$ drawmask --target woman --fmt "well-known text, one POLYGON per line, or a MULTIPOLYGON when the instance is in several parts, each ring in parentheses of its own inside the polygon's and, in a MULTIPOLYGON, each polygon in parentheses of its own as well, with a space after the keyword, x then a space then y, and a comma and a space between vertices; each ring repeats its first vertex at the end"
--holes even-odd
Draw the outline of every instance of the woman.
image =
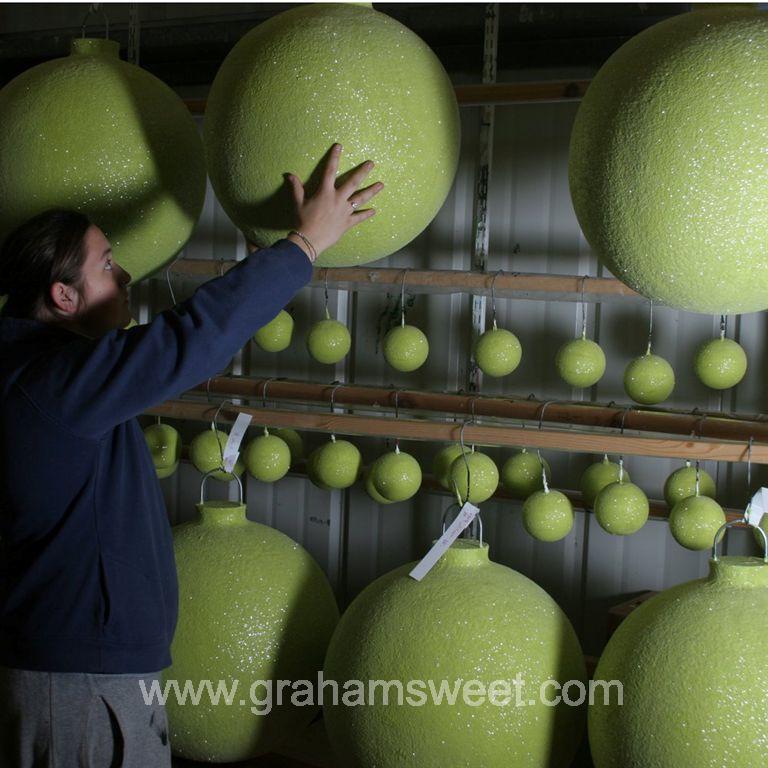
POLYGON ((11 768, 116 766, 144 768, 171 766, 164 707, 144 702, 140 682, 148 687, 171 662, 169 650, 177 618, 178 594, 170 528, 152 461, 136 416, 216 374, 261 326, 270 321, 312 275, 311 260, 375 211, 361 209, 384 185, 357 189, 374 164, 362 164, 336 189, 341 146, 333 145, 317 192, 308 197, 300 180, 289 173, 297 230, 271 247, 258 250, 223 276, 205 284, 188 300, 161 314, 150 324, 122 330, 129 320, 128 275, 112 258, 108 240, 83 214, 48 210, 9 234, 0 253, 0 293, 9 296, 0 319, 0 766, 11 768))

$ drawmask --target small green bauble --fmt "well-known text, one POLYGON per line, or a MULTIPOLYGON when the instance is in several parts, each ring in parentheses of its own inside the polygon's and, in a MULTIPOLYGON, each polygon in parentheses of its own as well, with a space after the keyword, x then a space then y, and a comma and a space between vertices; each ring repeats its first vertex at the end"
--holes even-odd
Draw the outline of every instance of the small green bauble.
POLYGON ((695 360, 695 372, 699 379, 708 387, 718 390, 728 389, 739 383, 747 372, 747 358, 743 348, 735 341, 725 338, 719 338, 708 342, 702 345, 697 352, 695 360))
POLYGON ((530 453, 524 449, 509 458, 502 467, 501 480, 503 488, 514 497, 522 500, 526 499, 535 492, 543 489, 542 462, 546 473, 547 480, 550 481, 551 473, 548 462, 544 459, 540 459, 536 453, 530 453))
POLYGON ((343 489, 349 487, 355 483, 359 476, 362 468, 362 457, 356 446, 345 440, 332 439, 314 451, 313 472, 320 484, 331 489, 343 489))
POLYGON ((178 431, 168 424, 158 423, 150 425, 144 429, 144 436, 151 454, 157 477, 161 480, 172 475, 177 469, 179 464, 181 447, 181 440, 178 431))
POLYGON ((247 470, 252 477, 257 480, 270 483, 282 479, 287 473, 290 467, 291 457, 290 449, 286 442, 276 435, 270 433, 265 429, 263 434, 250 442, 243 453, 243 460, 247 470))
POLYGON ((437 453, 433 460, 432 469, 433 474, 438 483, 445 489, 449 491, 453 490, 451 485, 450 472, 453 461, 463 453, 471 453, 471 449, 467 447, 462 448, 461 443, 454 443, 446 446, 437 453))
POLYGON ((649 514, 649 503, 645 494, 638 486, 628 482, 617 482, 608 485, 599 492, 594 503, 594 512, 597 520, 601 527, 609 533, 616 535, 630 535, 640 530, 647 521, 649 514))
POLYGON ((463 501, 468 501, 474 504, 483 502, 492 496, 498 487, 499 479, 498 469, 492 459, 485 454, 473 451, 464 456, 460 456, 453 461, 450 471, 451 489, 457 489, 459 495, 463 501), (467 485, 469 475, 469 496, 467 492, 467 485), (469 473, 467 469, 467 463, 469 467, 469 473))
POLYGON ((481 335, 477 341, 475 348, 474 355, 477 365, 484 374, 493 377, 502 377, 510 374, 518 367, 522 356, 522 347, 517 337, 510 331, 494 327, 481 335))
POLYGON ((686 498, 678 502, 672 510, 669 519, 670 530, 675 540, 682 546, 690 550, 699 551, 712 548, 716 532, 727 522, 723 509, 714 499, 699 495, 686 498))
POLYGON ((578 338, 565 343, 558 351, 555 362, 558 374, 565 382, 574 387, 584 388, 593 386, 602 378, 606 367, 606 359, 602 349, 596 342, 585 338, 578 338))
POLYGON ((337 320, 327 318, 314 324, 310 330, 307 339, 307 348, 311 356, 317 361, 324 364, 335 364, 339 362, 349 353, 351 346, 351 338, 348 328, 337 320))
POLYGON ((427 338, 421 330, 413 326, 407 325, 398 325, 390 330, 385 336, 383 344, 383 353, 388 364, 396 370, 403 372, 411 372, 422 366, 428 357, 429 345, 427 338))
POLYGON ((568 535, 574 524, 574 515, 571 503, 567 496, 556 490, 542 490, 536 492, 527 498, 523 505, 523 523, 526 530, 531 536, 541 541, 548 542, 558 541, 568 535))
POLYGON ((290 449, 292 465, 304 457, 304 445, 302 437, 296 430, 289 428, 272 429, 272 434, 284 440, 290 449))
POLYGON ((285 350, 290 345, 294 327, 294 321, 291 315, 282 309, 275 318, 257 331, 254 335, 254 340, 260 348, 267 352, 279 352, 285 350))
MULTIPOLYGON (((674 471, 666 480, 663 491, 665 500, 670 510, 681 500, 696 495, 696 468, 691 466, 690 462, 686 462, 686 466, 674 471)), ((714 498, 716 494, 716 487, 713 479, 706 471, 699 469, 699 495, 714 498)))
POLYGON ((412 456, 398 450, 380 456, 372 467, 371 476, 375 489, 379 495, 392 502, 404 501, 412 497, 421 488, 422 474, 418 461, 412 456))
MULTIPOLYGON (((611 462, 606 455, 601 462, 597 462, 586 468, 580 479, 580 489, 582 496, 582 503, 586 509, 591 509, 599 492, 608 485, 619 480, 620 472, 619 463, 611 462)), ((630 481, 629 473, 623 469, 623 476, 626 481, 630 481)))
POLYGON ((321 489, 328 491, 333 490, 332 488, 321 481, 318 476, 315 469, 316 461, 319 452, 319 448, 318 448, 311 452, 307 459, 306 466, 307 475, 312 484, 321 489))
MULTIPOLYGON (((198 471, 204 474, 221 467, 223 463, 223 454, 228 438, 228 434, 220 430, 215 432, 211 429, 207 429, 194 437, 190 444, 190 459, 198 471)), ((242 458, 238 457, 231 474, 221 470, 214 472, 211 477, 224 481, 231 481, 236 476, 241 476, 245 468, 242 458)))
POLYGON ((374 501, 380 504, 385 505, 393 504, 394 502, 387 499, 378 493, 373 482, 372 471, 373 473, 376 463, 376 461, 364 470, 364 479, 363 477, 364 488, 369 497, 374 501))
POLYGON ((624 374, 624 388, 629 397, 637 403, 648 405, 658 404, 666 400, 671 394, 675 385, 675 379, 674 372, 670 364, 663 357, 649 353, 636 358, 629 363, 624 374))

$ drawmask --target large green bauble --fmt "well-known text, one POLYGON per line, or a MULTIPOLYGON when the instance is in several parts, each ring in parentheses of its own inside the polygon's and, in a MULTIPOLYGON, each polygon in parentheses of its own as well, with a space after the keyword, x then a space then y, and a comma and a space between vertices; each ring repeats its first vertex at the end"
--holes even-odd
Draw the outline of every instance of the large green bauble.
POLYGON ((437 57, 415 34, 388 16, 358 4, 325 3, 294 8, 259 24, 238 42, 222 64, 209 93, 204 125, 207 165, 216 195, 233 222, 255 243, 265 247, 296 225, 290 220, 290 193, 282 178, 287 171, 296 174, 311 187, 317 182, 317 163, 336 141, 342 144, 341 175, 369 158, 377 165, 364 184, 382 181, 386 186, 370 204, 378 211, 374 218, 347 232, 340 242, 320 255, 316 266, 359 265, 389 255, 406 245, 430 223, 448 195, 457 169, 460 132, 458 109, 453 87, 437 57))
POLYGON ((226 501, 208 501, 197 505, 202 517, 174 528, 174 543, 180 593, 179 618, 171 649, 173 664, 163 674, 164 681, 178 680, 181 690, 189 679, 196 691, 203 680, 210 680, 215 690, 219 680, 230 690, 235 680, 239 683, 232 706, 221 700, 216 706, 205 693, 197 705, 180 705, 174 695, 168 696, 167 705, 172 749, 177 755, 193 760, 216 762, 242 761, 270 751, 308 725, 318 711, 315 706, 298 706, 291 702, 292 689, 282 689, 283 704, 277 702, 277 680, 316 680, 323 663, 324 655, 339 615, 333 592, 321 568, 301 546, 277 530, 247 520, 245 505, 226 501), (258 715, 250 709, 266 699, 267 687, 257 686, 251 699, 250 686, 257 681, 272 681, 274 707, 270 713, 258 715))
MULTIPOLYGON (((329 646, 323 677, 338 681, 340 694, 337 705, 328 696, 324 702, 325 724, 340 768, 439 768, 469 766, 493 768, 567 768, 581 740, 584 718, 583 707, 549 706, 540 703, 539 690, 543 681, 584 681, 585 669, 578 640, 566 616, 546 592, 522 574, 488 560, 488 545, 459 538, 420 583, 407 576, 415 563, 407 564, 377 579, 360 593, 344 614, 329 646), (518 672, 524 683, 520 688, 523 706, 517 706, 513 688, 510 703, 499 707, 487 698, 476 707, 464 702, 470 687, 460 687, 467 681, 480 681, 491 695, 491 681, 514 680, 518 672), (389 687, 389 704, 383 704, 383 687, 377 687, 373 700, 367 694, 368 680, 402 681, 404 703, 398 704, 396 687, 389 687), (357 684, 344 685, 346 681, 362 681, 365 686, 365 706, 344 706, 343 693, 356 697, 357 684), (459 692, 454 703, 436 703, 429 690, 430 680, 435 688, 459 692), (423 706, 408 706, 410 701, 424 700, 423 706)), ((502 702, 504 692, 497 690, 495 701, 502 702)))
POLYGON ((72 55, 40 64, 16 77, 0 91, 0 238, 32 216, 49 208, 71 208, 87 214, 104 232, 112 246, 115 259, 132 275, 134 283, 167 264, 187 242, 200 214, 205 196, 206 176, 202 144, 194 121, 181 99, 169 87, 143 69, 120 60, 118 41, 85 38, 72 40, 72 55))
POLYGON ((589 708, 589 732, 592 756, 597 768, 764 768, 768 749, 768 732, 763 725, 768 721, 768 672, 762 660, 768 656, 768 633, 764 630, 768 608, 768 566, 760 558, 724 557, 710 563, 710 576, 668 589, 637 608, 618 628, 605 649, 593 679, 623 683, 623 705, 618 705, 615 686, 608 705, 599 694, 589 708), (735 706, 743 716, 734 716, 735 706))
POLYGON ((639 33, 610 57, 592 81, 577 114, 571 137, 569 171, 572 200, 581 228, 598 257, 617 277, 648 298, 682 309, 713 314, 751 312, 768 308, 768 121, 768 14, 752 9, 724 7, 681 14, 639 33))

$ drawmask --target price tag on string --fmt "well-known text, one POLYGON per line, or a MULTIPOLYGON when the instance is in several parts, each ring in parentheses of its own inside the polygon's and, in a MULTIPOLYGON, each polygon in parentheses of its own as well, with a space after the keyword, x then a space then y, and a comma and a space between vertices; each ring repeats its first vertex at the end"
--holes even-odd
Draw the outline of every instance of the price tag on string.
POLYGON ((239 413, 229 434, 223 453, 223 464, 226 472, 231 473, 239 456, 239 448, 246 431, 252 419, 251 415, 243 413, 239 413))
POLYGON ((479 512, 479 508, 466 501, 453 523, 445 531, 419 563, 410 571, 409 576, 418 581, 422 580, 461 533, 471 524, 479 512))
POLYGON ((765 515, 768 514, 768 488, 762 487, 753 496, 748 509, 745 514, 745 518, 749 524, 757 527, 765 515))

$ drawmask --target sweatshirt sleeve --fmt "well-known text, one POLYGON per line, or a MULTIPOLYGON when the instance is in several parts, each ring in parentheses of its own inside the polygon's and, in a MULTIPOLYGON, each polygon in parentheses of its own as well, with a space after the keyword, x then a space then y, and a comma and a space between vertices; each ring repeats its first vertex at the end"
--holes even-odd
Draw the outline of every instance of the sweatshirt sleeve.
POLYGON ((29 398, 46 414, 80 436, 97 439, 119 424, 166 400, 174 397, 221 371, 256 331, 274 318, 299 289, 308 283, 312 274, 311 263, 300 247, 286 239, 252 254, 222 276, 201 285, 189 299, 161 313, 151 323, 126 330, 113 330, 97 340, 77 336, 50 350, 26 367, 18 382, 29 398))

